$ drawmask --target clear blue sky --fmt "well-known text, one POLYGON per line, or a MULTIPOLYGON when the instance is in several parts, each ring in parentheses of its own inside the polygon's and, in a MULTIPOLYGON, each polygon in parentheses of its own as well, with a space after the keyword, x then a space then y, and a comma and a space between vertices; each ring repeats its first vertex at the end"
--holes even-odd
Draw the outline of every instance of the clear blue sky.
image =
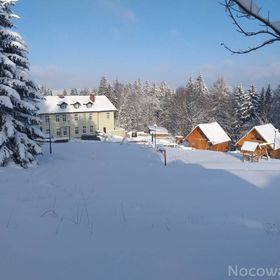
MULTIPOLYGON (((18 30, 24 38, 29 47, 29 57, 34 79, 40 84, 44 84, 53 89, 93 87, 98 85, 101 75, 107 75, 108 79, 113 80, 117 78, 122 82, 127 82, 139 79, 159 82, 164 80, 174 87, 185 84, 187 78, 191 76, 196 77, 200 71, 209 85, 220 75, 223 75, 228 83, 232 84, 243 83, 245 87, 251 83, 255 83, 259 87, 270 83, 274 86, 280 83, 280 43, 274 45, 245 56, 232 55, 219 45, 222 41, 232 47, 243 48, 255 44, 236 32, 223 7, 215 0, 160 0, 20 0, 13 9, 22 18, 16 21, 18 30)), ((271 9, 271 19, 280 21, 280 0, 257 0, 264 12, 271 9)))

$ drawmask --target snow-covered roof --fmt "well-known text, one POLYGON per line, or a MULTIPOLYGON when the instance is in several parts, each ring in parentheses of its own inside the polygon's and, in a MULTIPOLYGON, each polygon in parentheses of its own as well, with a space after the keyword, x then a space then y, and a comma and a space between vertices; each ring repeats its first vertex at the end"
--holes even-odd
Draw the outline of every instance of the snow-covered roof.
POLYGON ((87 112, 97 112, 112 111, 116 111, 115 107, 109 100, 106 96, 95 96, 95 101, 93 102, 88 95, 86 96, 66 96, 62 97, 56 96, 45 96, 45 100, 42 100, 39 106, 40 107, 39 114, 54 113, 66 113, 87 112), (72 105, 79 103, 80 105, 77 109, 72 105), (63 104, 67 104, 66 109, 59 105, 63 104), (91 108, 85 105, 91 102, 92 104, 91 108))
POLYGON ((254 152, 257 148, 258 147, 260 146, 259 143, 255 142, 247 141, 245 141, 242 146, 241 148, 241 152, 242 151, 254 152))
POLYGON ((207 138, 213 145, 228 142, 232 140, 229 137, 220 125, 216 122, 212 122, 212 123, 199 124, 195 129, 196 129, 198 126, 207 138))
POLYGON ((257 131, 264 140, 266 143, 270 144, 271 148, 276 150, 279 149, 280 149, 280 134, 278 130, 270 123, 268 124, 267 124, 256 126, 252 129, 249 133, 254 129, 257 131), (275 146, 274 144, 275 141, 275 146))
POLYGON ((168 130, 167 129, 163 127, 153 126, 149 126, 148 129, 149 129, 149 133, 152 134, 168 134, 168 130))

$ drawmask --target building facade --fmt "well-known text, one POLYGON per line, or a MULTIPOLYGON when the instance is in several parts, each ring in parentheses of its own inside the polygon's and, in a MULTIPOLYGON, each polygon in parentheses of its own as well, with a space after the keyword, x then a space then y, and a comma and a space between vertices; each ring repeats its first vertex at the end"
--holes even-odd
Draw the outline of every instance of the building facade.
POLYGON ((84 136, 96 135, 96 133, 101 131, 106 133, 115 130, 115 121, 114 114, 116 109, 106 96, 97 96, 91 95, 89 96, 46 96, 44 100, 41 101, 39 113, 41 120, 41 131, 47 136, 51 135, 54 138, 80 138, 84 136))

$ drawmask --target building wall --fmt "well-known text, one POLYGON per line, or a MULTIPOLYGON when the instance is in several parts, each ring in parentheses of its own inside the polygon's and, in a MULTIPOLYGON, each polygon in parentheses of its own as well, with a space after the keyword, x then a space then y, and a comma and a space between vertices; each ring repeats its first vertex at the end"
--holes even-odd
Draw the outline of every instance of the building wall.
POLYGON ((207 150, 208 148, 208 141, 204 134, 201 131, 198 127, 191 132, 186 138, 187 142, 188 142, 190 147, 197 149, 202 149, 207 150))
POLYGON ((101 131, 105 128, 107 132, 114 130, 114 112, 110 111, 108 112, 93 112, 69 113, 47 114, 41 114, 40 117, 42 122, 41 126, 43 133, 49 135, 49 127, 48 118, 50 119, 51 135, 55 138, 69 137, 74 138, 81 138, 82 135, 92 135, 96 134, 96 131, 101 131), (69 126, 70 128, 70 136, 69 133, 69 126))
POLYGON ((259 143, 263 143, 265 142, 262 138, 257 132, 254 128, 251 132, 241 138, 236 144, 237 147, 241 147, 245 141, 255 142, 259 143))
POLYGON ((223 143, 222 143, 215 145, 214 144, 211 148, 210 146, 210 150, 223 152, 227 152, 229 149, 229 143, 227 142, 223 143))
POLYGON ((269 155, 273 158, 275 158, 279 159, 280 157, 280 149, 276 150, 272 150, 271 152, 271 155, 269 155))

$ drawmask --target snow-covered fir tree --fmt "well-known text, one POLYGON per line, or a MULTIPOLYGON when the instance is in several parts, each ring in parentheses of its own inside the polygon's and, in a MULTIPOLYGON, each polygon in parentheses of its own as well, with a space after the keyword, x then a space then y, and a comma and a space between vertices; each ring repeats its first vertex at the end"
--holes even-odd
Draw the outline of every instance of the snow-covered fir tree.
POLYGON ((48 86, 42 85, 40 88, 41 93, 45 96, 52 96, 53 95, 52 90, 47 87, 48 86))
POLYGON ((280 129, 280 113, 279 115, 280 109, 280 85, 278 85, 278 87, 274 90, 272 106, 272 113, 271 118, 272 116, 272 121, 274 125, 277 129, 280 129))
POLYGON ((71 96, 75 96, 79 95, 77 88, 73 88, 70 90, 70 94, 71 96))
POLYGON ((211 95, 210 96, 210 101, 211 109, 209 115, 210 113, 210 118, 212 121, 216 121, 225 129, 227 133, 231 134, 232 132, 233 114, 233 112, 231 104, 231 92, 229 88, 226 84, 222 76, 216 80, 210 90, 211 95))
POLYGON ((41 132, 38 127, 40 120, 37 115, 38 109, 38 102, 42 97, 38 87, 31 79, 29 73, 29 63, 27 57, 27 50, 26 45, 20 35, 13 30, 15 26, 12 21, 13 18, 18 18, 11 9, 17 0, 0 0, 0 165, 4 166, 11 162, 21 165, 23 167, 27 167, 36 162, 36 156, 41 153, 41 148, 34 139, 42 136, 41 132))
POLYGON ((260 124, 259 111, 259 96, 256 91, 256 87, 253 85, 251 85, 248 90, 249 95, 251 100, 251 110, 250 115, 251 125, 253 126, 258 125, 260 124))
POLYGON ((237 139, 250 129, 252 125, 252 119, 251 119, 253 108, 251 97, 249 93, 249 91, 244 91, 243 87, 240 85, 235 89, 234 94, 234 105, 235 117, 234 132, 233 139, 237 139))
POLYGON ((110 99, 112 89, 110 83, 109 83, 107 78, 106 76, 102 76, 101 78, 97 92, 98 95, 104 95, 108 97, 110 99))

